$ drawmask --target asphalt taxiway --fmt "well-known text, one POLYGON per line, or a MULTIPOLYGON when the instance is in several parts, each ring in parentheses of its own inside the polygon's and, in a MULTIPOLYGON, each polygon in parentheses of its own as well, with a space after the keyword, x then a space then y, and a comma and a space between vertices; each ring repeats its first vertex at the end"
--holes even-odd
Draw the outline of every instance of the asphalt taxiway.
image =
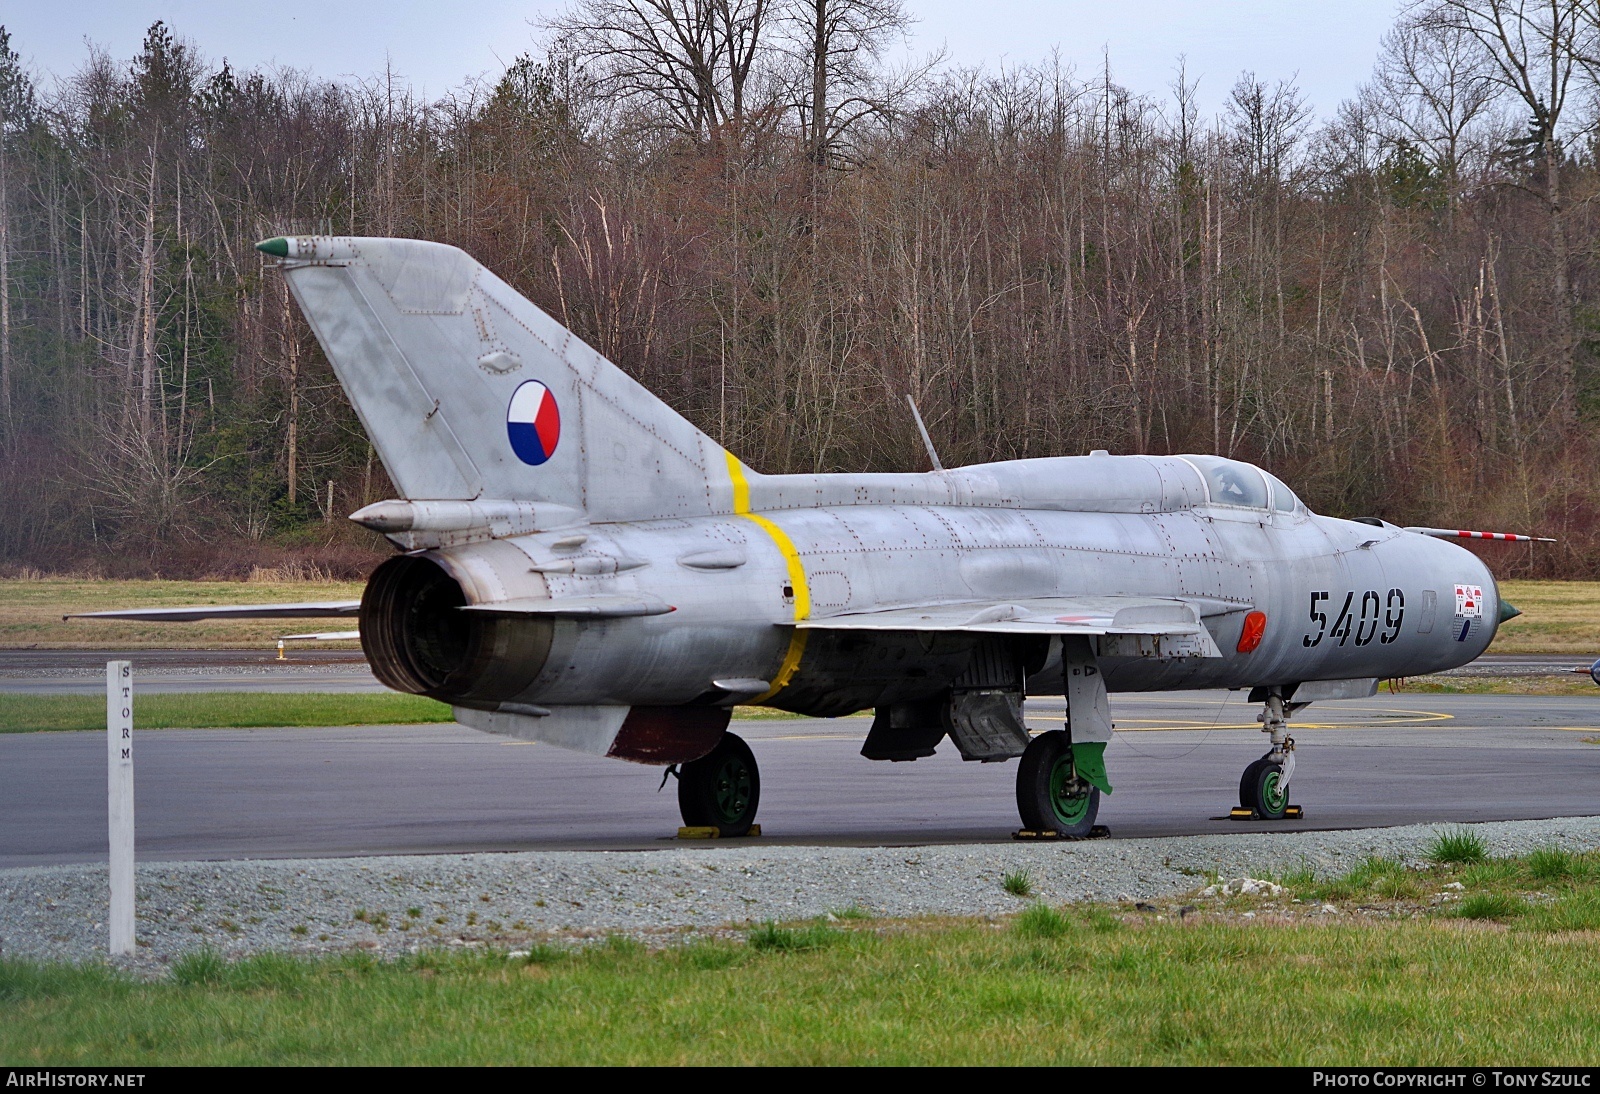
MULTIPOLYGON (((386 727, 142 731, 136 737, 138 852, 143 859, 273 858, 495 850, 652 848, 671 846, 679 822, 672 782, 659 790, 663 771, 486 735, 454 725, 386 727)), ((1118 733, 1106 756, 1115 793, 1103 800, 1100 817, 1115 838, 1215 832, 1367 827, 1438 821, 1475 822, 1600 814, 1600 695, 1595 696, 1381 695, 1368 700, 1319 703, 1305 711, 1293 730, 1300 745, 1292 799, 1306 808, 1305 820, 1267 825, 1221 819, 1236 800, 1239 773, 1265 746, 1242 692, 1112 696, 1118 733)), ((886 845, 1007 841, 1016 825, 1013 764, 963 764, 947 742, 936 757, 903 764, 871 763, 858 755, 867 719, 736 720, 761 762, 763 843, 886 845)), ((0 867, 93 861, 105 853, 105 743, 97 732, 0 735, 0 867)), ((1030 725, 1045 730, 1059 717, 1060 699, 1029 703, 1030 725)))
MULTIPOLYGON (((372 674, 360 650, 292 647, 281 658, 271 649, 196 650, 188 649, 81 650, 77 649, 0 649, 0 693, 67 694, 95 694, 103 688, 105 662, 112 660, 131 660, 138 688, 145 692, 174 693, 211 691, 352 693, 385 691, 372 674)), ((1489 655, 1444 676, 1562 676, 1586 672, 1592 658, 1574 655, 1489 655)))
POLYGON ((92 694, 103 691, 106 661, 127 659, 133 663, 136 685, 141 692, 313 692, 324 693, 379 692, 385 690, 370 672, 362 651, 292 648, 280 659, 274 650, 135 649, 131 650, 29 649, 0 650, 0 693, 63 694, 92 694))

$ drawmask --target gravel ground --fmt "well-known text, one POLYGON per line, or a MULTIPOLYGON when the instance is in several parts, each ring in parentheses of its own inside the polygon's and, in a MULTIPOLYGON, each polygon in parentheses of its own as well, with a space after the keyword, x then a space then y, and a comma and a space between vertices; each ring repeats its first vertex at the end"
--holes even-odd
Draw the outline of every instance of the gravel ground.
MULTIPOLYGON (((1417 861, 1441 825, 1362 830, 1255 833, 1083 842, 935 846, 910 848, 763 847, 758 843, 707 844, 647 852, 549 852, 255 861, 150 863, 137 868, 138 956, 121 963, 154 974, 183 954, 205 946, 234 956, 263 951, 314 952, 363 949, 392 954, 427 946, 516 945, 547 936, 593 937, 613 932, 665 939, 688 933, 725 931, 750 922, 816 917, 854 905, 879 916, 996 916, 1019 911, 1026 903, 1001 889, 1006 872, 1028 870, 1036 898, 1055 903, 1091 900, 1129 901, 1169 898, 1204 886, 1206 873, 1268 875, 1309 863, 1321 873, 1339 874, 1371 854, 1417 861)), ((105 952, 106 867, 75 865, 0 870, 0 954, 72 961, 95 960, 105 952)), ((1476 827, 1494 855, 1518 854, 1552 842, 1574 850, 1600 848, 1600 817, 1492 823, 1476 827)))

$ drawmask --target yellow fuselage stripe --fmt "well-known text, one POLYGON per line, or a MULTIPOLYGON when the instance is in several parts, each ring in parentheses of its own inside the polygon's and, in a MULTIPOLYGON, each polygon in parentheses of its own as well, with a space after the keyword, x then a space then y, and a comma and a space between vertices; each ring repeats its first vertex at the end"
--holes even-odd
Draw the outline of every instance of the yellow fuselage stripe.
MULTIPOLYGON (((761 527, 784 557, 789 583, 793 591, 794 621, 798 622, 809 617, 810 604, 809 589, 804 568, 792 540, 782 528, 765 516, 750 512, 749 487, 741 463, 730 452, 725 454, 732 485, 734 513, 761 527)), ((772 698, 788 684, 797 671, 805 648, 807 632, 797 627, 793 630, 787 650, 768 691, 749 701, 760 703, 772 698)))

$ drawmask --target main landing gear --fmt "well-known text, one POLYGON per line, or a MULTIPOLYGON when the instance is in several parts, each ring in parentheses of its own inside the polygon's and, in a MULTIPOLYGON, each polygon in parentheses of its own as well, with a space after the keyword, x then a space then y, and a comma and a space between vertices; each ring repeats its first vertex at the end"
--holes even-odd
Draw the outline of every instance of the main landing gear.
POLYGON ((1289 788, 1295 767, 1295 742, 1288 732, 1288 716, 1305 704, 1285 703, 1280 687, 1265 688, 1265 706, 1257 720, 1263 723, 1263 731, 1269 735, 1270 747, 1268 753, 1248 765, 1241 776, 1239 792, 1240 805, 1231 810, 1231 816, 1238 819, 1278 820, 1299 818, 1302 814, 1301 807, 1289 804, 1289 788))
POLYGON ((1043 733, 1029 742, 1021 757, 1016 786, 1018 809, 1022 823, 1021 838, 1086 838, 1094 832, 1101 794, 1112 792, 1105 770, 1104 751, 1112 732, 1106 689, 1093 648, 1084 636, 1067 636, 1062 639, 1062 660, 1066 718, 1065 729, 1043 733))
POLYGON ((724 733, 715 748, 705 756, 681 765, 678 770, 678 801, 685 826, 696 828, 715 828, 722 838, 748 835, 754 822, 760 798, 760 781, 758 767, 753 753, 743 739, 732 733, 724 733))
POLYGON ((1099 807, 1101 791, 1081 777, 1074 762, 1073 745, 1067 731, 1056 730, 1041 734, 1031 741, 1021 757, 1017 780, 1017 803, 1024 831, 1037 833, 1054 832, 1060 837, 1083 838, 1091 834, 1099 807))

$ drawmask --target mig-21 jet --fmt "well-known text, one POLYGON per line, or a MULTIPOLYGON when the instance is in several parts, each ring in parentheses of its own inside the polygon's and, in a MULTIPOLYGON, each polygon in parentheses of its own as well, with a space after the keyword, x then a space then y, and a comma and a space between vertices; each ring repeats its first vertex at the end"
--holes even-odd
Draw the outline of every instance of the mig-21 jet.
POLYGON ((365 506, 350 519, 385 535, 399 550, 372 573, 360 602, 92 613, 148 619, 355 617, 371 671, 390 688, 448 702, 463 726, 675 770, 684 824, 744 835, 755 821, 761 789, 756 756, 728 727, 733 706, 753 703, 820 718, 874 711, 862 756, 904 762, 931 755, 946 737, 966 761, 1020 760, 1015 791, 1023 831, 1072 837, 1088 834, 1111 783, 1103 755, 1112 733, 1107 691, 1250 688, 1269 748, 1242 773, 1238 814, 1275 820, 1289 814, 1296 755, 1287 719, 1308 701, 1371 696, 1379 679, 1436 673, 1478 658, 1512 609, 1479 558, 1444 538, 1489 535, 1316 516, 1277 478, 1252 465, 1209 455, 1082 455, 941 468, 926 473, 765 475, 755 472, 459 248, 415 239, 307 236, 258 243, 288 283, 401 497, 365 506), (1031 736, 1022 717, 1025 697, 1065 696, 1064 727, 1031 736))

